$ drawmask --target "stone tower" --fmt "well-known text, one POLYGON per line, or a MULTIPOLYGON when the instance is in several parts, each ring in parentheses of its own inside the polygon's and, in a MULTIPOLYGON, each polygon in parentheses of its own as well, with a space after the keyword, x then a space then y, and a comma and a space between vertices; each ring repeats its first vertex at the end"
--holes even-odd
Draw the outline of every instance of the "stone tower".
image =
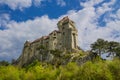
POLYGON ((63 18, 63 19, 59 21, 57 25, 58 25, 58 28, 61 33, 61 40, 62 48, 70 51, 76 49, 78 49, 78 44, 77 46, 78 42, 77 44, 78 40, 78 32, 75 26, 75 23, 71 20, 67 17, 69 16, 63 18))

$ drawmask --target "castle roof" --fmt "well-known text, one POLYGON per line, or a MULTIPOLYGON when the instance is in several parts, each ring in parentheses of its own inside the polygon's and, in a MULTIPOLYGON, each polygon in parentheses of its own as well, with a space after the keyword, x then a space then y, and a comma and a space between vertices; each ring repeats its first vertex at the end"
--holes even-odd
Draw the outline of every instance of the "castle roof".
POLYGON ((50 38, 48 37, 50 36, 44 36, 43 39, 45 39, 45 40, 50 38))
POLYGON ((68 16, 65 17, 57 23, 63 23, 70 22, 75 23, 71 20, 70 20, 68 16))
POLYGON ((59 32, 61 31, 56 30, 52 31, 49 35, 50 35, 55 32, 57 33, 61 33, 59 32))
POLYGON ((39 42, 42 38, 42 37, 35 40, 32 42, 31 43, 31 44, 37 42, 39 42))
POLYGON ((28 42, 27 40, 24 44, 24 46, 29 46, 30 44, 29 40, 28 42))
POLYGON ((49 36, 42 36, 42 37, 37 39, 30 43, 32 44, 38 42, 42 40, 45 40, 49 38, 49 36))

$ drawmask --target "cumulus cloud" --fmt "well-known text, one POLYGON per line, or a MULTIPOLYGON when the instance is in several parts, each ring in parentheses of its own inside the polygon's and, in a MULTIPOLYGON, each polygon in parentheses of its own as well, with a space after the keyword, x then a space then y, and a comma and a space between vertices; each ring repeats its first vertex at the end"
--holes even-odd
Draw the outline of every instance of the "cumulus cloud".
POLYGON ((5 28, 6 28, 7 21, 8 23, 10 19, 10 15, 8 14, 0 14, 0 29, 5 28))
POLYGON ((34 5, 36 6, 40 6, 42 1, 45 1, 43 0, 33 0, 34 5))
POLYGON ((111 1, 107 3, 103 3, 102 6, 98 7, 96 10, 97 14, 101 15, 102 14, 108 11, 110 11, 114 9, 110 7, 114 4, 115 4, 115 1, 117 0, 111 0, 111 1))
POLYGON ((45 15, 41 17, 37 17, 33 20, 30 20, 23 22, 10 21, 9 17, 11 16, 5 14, 4 19, 6 19, 6 24, 5 26, 9 29, 1 30, 0 31, 0 58, 6 57, 10 59, 12 58, 16 58, 20 55, 22 50, 23 44, 26 41, 24 40, 28 40, 32 41, 37 38, 41 37, 42 35, 46 35, 52 31, 52 30, 57 29, 57 22, 65 16, 69 16, 76 24, 77 30, 78 28, 79 40, 79 46, 83 49, 85 50, 90 49, 89 45, 98 39, 98 38, 102 38, 107 40, 111 40, 118 41, 120 40, 120 17, 119 19, 120 14, 120 10, 117 10, 116 14, 110 13, 110 15, 109 16, 114 18, 115 20, 110 19, 109 21, 107 17, 105 17, 107 24, 106 22, 106 26, 102 27, 96 24, 99 23, 97 19, 103 14, 107 11, 110 10, 111 12, 112 8, 113 7, 109 7, 109 6, 114 4, 114 0, 111 1, 106 3, 102 3, 107 5, 108 6, 104 7, 105 9, 105 10, 100 12, 96 10, 98 10, 101 7, 105 6, 105 5, 100 6, 96 8, 93 6, 96 4, 98 4, 102 1, 98 0, 90 0, 93 2, 86 2, 81 4, 85 7, 83 9, 78 11, 72 10, 67 13, 68 14, 62 15, 56 19, 51 19, 46 15, 45 15))
POLYGON ((117 16, 119 20, 120 18, 120 8, 117 12, 117 16))
POLYGON ((32 4, 32 3, 36 6, 40 5, 42 3, 40 2, 44 0, 0 0, 0 4, 4 4, 7 5, 13 10, 19 9, 22 10, 25 8, 27 8, 33 5, 32 4))
POLYGON ((53 19, 52 20, 48 18, 49 17, 45 15, 45 16, 35 18, 34 20, 29 20, 25 22, 19 22, 19 23, 15 21, 8 21, 10 22, 6 24, 6 27, 8 27, 8 29, 2 30, 0 30, 0 38, 1 36, 0 40, 1 44, 0 42, 0 58, 3 57, 5 57, 9 59, 19 57, 17 56, 21 53, 23 45, 26 39, 27 40, 32 41, 37 38, 41 37, 43 35, 48 35, 48 32, 49 34, 52 30, 56 29, 56 25, 57 21, 53 19))
POLYGON ((84 7, 91 7, 98 4, 104 0, 89 0, 86 2, 81 2, 80 5, 84 7))
POLYGON ((120 9, 118 9, 116 13, 117 14, 110 14, 110 17, 115 19, 116 20, 120 20, 120 9))
POLYGON ((57 5, 64 6, 66 6, 66 2, 63 0, 57 0, 57 5))

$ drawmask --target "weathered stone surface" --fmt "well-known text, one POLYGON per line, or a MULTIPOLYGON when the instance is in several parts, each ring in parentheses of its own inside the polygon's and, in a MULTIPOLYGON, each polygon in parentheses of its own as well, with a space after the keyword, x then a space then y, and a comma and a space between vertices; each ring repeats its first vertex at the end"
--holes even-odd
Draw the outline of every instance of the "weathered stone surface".
POLYGON ((21 67, 26 65, 34 61, 34 60, 38 60, 38 61, 47 63, 52 64, 57 66, 60 65, 65 65, 69 62, 75 62, 79 65, 80 65, 87 61, 92 59, 92 56, 90 54, 86 54, 86 53, 80 50, 78 50, 80 51, 76 53, 72 53, 65 51, 53 50, 39 49, 40 50, 35 50, 35 51, 33 54, 32 51, 28 50, 29 51, 24 54, 22 54, 16 62, 17 62, 17 65, 21 66, 21 67))

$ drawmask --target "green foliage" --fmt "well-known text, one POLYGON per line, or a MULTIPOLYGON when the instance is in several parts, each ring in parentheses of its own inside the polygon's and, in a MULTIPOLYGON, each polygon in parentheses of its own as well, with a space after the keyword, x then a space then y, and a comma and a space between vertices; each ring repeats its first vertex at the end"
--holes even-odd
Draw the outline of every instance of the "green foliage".
POLYGON ((0 66, 0 80, 120 80, 120 61, 119 59, 115 59, 111 61, 105 61, 98 59, 96 60, 92 61, 94 62, 89 61, 82 65, 83 66, 78 66, 76 63, 72 62, 68 63, 67 65, 61 66, 58 68, 54 67, 54 66, 41 63, 36 60, 37 61, 35 61, 27 67, 23 68, 17 68, 19 67, 8 65, 10 66, 0 66))
POLYGON ((4 61, 0 61, 0 66, 6 66, 10 65, 10 63, 6 61, 2 60, 4 61))
POLYGON ((20 73, 19 69, 13 66, 0 66, 0 80, 9 80, 7 79, 12 80, 20 80, 19 76, 20 74, 18 73, 20 73))
POLYGON ((76 80, 77 76, 76 76, 78 72, 79 68, 75 63, 68 63, 66 66, 62 67, 60 67, 61 74, 60 72, 59 79, 57 80, 76 80))
POLYGON ((63 52, 57 49, 53 50, 50 50, 50 52, 56 56, 60 56, 60 52, 61 53, 63 52))
POLYGON ((111 70, 111 74, 112 74, 114 79, 116 80, 120 80, 120 60, 114 59, 113 61, 115 62, 109 62, 109 66, 108 64, 109 68, 110 72, 111 70))
POLYGON ((105 53, 107 44, 108 44, 108 42, 102 39, 98 39, 97 41, 92 44, 91 45, 92 51, 98 54, 98 55, 102 55, 100 54, 105 53))
POLYGON ((98 39, 97 41, 92 44, 91 45, 92 50, 91 48, 92 53, 99 55, 106 53, 109 53, 108 57, 111 55, 115 55, 119 57, 120 57, 120 43, 113 41, 106 41, 102 39, 98 39))
POLYGON ((37 47, 36 50, 45 49, 46 49, 45 46, 41 45, 37 47))

